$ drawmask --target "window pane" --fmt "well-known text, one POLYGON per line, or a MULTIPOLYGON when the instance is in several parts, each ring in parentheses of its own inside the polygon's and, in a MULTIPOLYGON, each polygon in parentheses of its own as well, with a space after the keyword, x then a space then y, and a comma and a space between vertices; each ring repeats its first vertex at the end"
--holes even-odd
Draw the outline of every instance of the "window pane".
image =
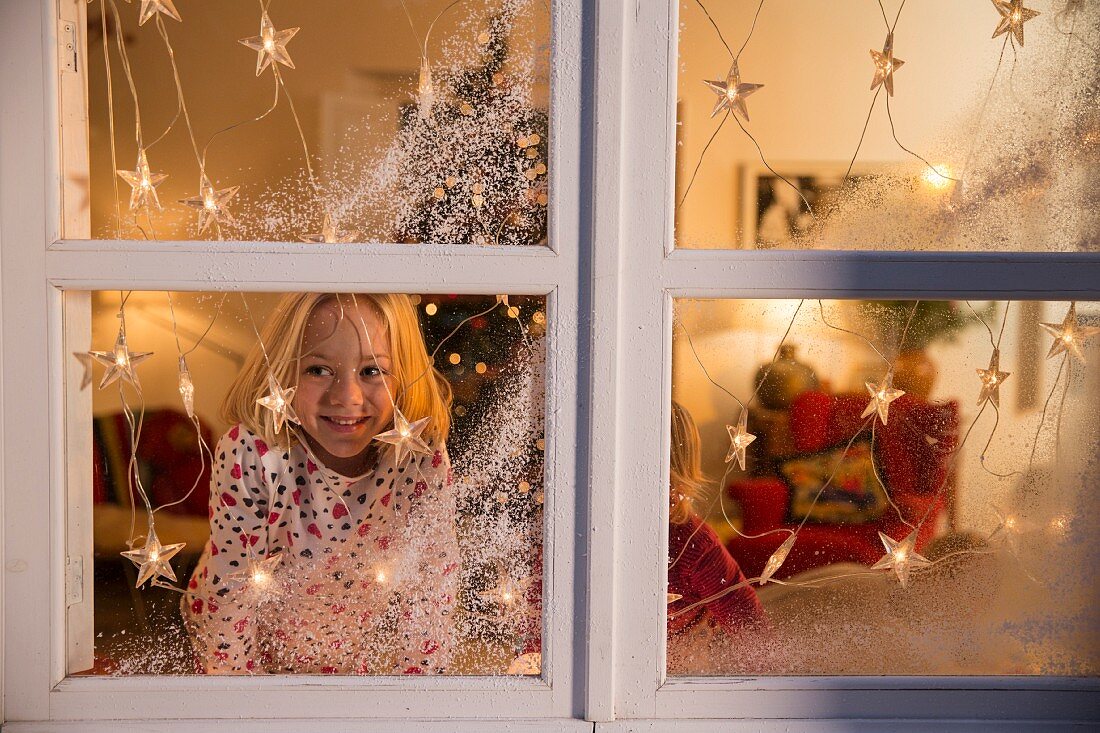
POLYGON ((524 245, 545 244, 547 204, 549 6, 532 0, 485 0, 457 6, 447 0, 409 0, 407 16, 401 4, 287 0, 266 7, 271 26, 261 26, 261 9, 257 3, 191 3, 178 6, 181 23, 161 11, 140 25, 143 7, 112 2, 89 7, 88 97, 91 153, 90 202, 91 231, 95 238, 434 242, 524 245), (150 185, 142 189, 142 150, 150 185), (104 59, 104 7, 109 68, 104 59), (168 53, 174 50, 178 81, 168 53))
POLYGON ((91 344, 103 353, 90 359, 86 388, 93 390, 94 442, 95 664, 94 674, 286 673, 384 674, 539 674, 541 638, 544 366, 546 314, 543 296, 348 295, 130 292, 125 298, 125 353, 119 356, 119 293, 95 292, 91 344))
POLYGON ((674 341, 667 666, 670 675, 1095 675, 1100 673, 1100 618, 1097 614, 1095 465, 1100 454, 1100 374, 1097 370, 1100 310, 1096 303, 888 301, 677 300, 674 341))
POLYGON ((1095 49, 1100 42, 1100 7, 1093 3, 1037 4, 1042 13, 1031 19, 1029 2, 1016 33, 993 34, 1016 21, 1003 19, 996 4, 931 0, 919 3, 824 3, 811 0, 782 0, 760 4, 680 0, 676 141, 676 246, 688 248, 1059 251, 1096 250, 1096 187, 1087 171, 1096 166, 1098 127, 1095 49), (877 85, 875 54, 882 58, 889 25, 894 28, 890 89, 877 85), (731 61, 737 53, 741 93, 726 96, 731 61))

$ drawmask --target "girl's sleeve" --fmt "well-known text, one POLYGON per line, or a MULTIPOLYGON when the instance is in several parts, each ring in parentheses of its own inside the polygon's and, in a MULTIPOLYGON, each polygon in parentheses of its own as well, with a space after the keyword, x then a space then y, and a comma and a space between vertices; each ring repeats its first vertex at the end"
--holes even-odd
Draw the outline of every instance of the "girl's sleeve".
POLYGON ((399 622, 400 639, 404 650, 398 657, 395 672, 407 674, 442 674, 447 671, 454 645, 454 611, 459 575, 459 549, 456 527, 456 492, 452 480, 450 462, 444 447, 438 445, 431 456, 424 457, 414 475, 406 531, 409 543, 408 570, 402 589, 402 612, 399 622))
POLYGON ((261 672, 262 667, 254 637, 255 601, 243 588, 244 584, 233 576, 247 569, 249 551, 258 558, 266 553, 267 490, 257 444, 260 440, 238 425, 221 438, 215 449, 209 502, 210 538, 190 580, 183 602, 183 615, 197 655, 198 667, 208 673, 261 672))

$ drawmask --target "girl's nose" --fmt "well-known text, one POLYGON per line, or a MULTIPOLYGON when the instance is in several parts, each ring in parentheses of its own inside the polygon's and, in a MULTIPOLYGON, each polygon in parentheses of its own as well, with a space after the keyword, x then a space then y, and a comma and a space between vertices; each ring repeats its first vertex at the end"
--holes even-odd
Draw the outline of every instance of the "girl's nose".
POLYGON ((362 388, 357 378, 338 377, 333 383, 330 392, 330 399, 332 403, 340 405, 351 406, 361 406, 364 402, 364 396, 362 388))

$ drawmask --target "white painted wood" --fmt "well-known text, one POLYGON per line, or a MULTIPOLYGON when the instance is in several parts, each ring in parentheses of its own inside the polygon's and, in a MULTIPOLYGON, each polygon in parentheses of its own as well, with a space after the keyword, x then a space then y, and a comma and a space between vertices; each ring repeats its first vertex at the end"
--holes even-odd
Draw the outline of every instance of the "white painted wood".
POLYGON ((46 153, 56 144, 46 136, 53 124, 46 116, 46 97, 55 87, 46 81, 57 56, 48 42, 55 27, 53 5, 34 2, 0 2, 0 100, 0 239, 5 243, 0 255, 3 326, 3 367, 0 371, 4 398, 3 424, 4 446, 3 481, 4 563, 3 567, 4 713, 6 719, 45 719, 48 714, 48 693, 50 685, 51 633, 52 571, 54 567, 49 517, 55 502, 50 490, 50 366, 47 349, 46 282, 43 255, 49 236, 47 205, 52 178, 46 153))
POLYGON ((572 719, 583 706, 576 700, 584 662, 575 613, 587 537, 578 542, 574 516, 587 499, 577 495, 578 387, 589 381, 578 357, 590 347, 580 336, 578 297, 589 288, 580 278, 581 191, 589 192, 592 177, 581 144, 581 0, 561 0, 553 12, 550 248, 484 248, 455 246, 361 245, 342 246, 254 243, 81 241, 79 222, 60 226, 61 216, 72 212, 73 183, 54 173, 84 164, 72 154, 82 117, 72 110, 73 79, 58 78, 55 14, 82 4, 77 0, 0 3, 0 74, 5 102, 0 108, 0 238, 8 246, 1 255, 3 313, 19 315, 3 320, 4 452, 13 459, 4 462, 4 628, 5 718, 24 730, 208 730, 220 727, 213 717, 223 711, 239 730, 589 730, 591 725, 572 719), (226 677, 63 678, 76 632, 74 611, 65 633, 64 556, 85 546, 81 501, 90 472, 70 461, 84 450, 79 441, 82 396, 64 402, 63 381, 76 378, 66 353, 87 333, 87 289, 296 290, 322 288, 383 291, 547 294, 550 352, 548 368, 543 678, 396 678, 226 677))
POLYGON ((630 5, 619 0, 601 0, 597 3, 591 52, 595 60, 590 107, 596 130, 587 142, 595 176, 591 191, 592 223, 589 236, 590 268, 585 274, 583 301, 591 305, 583 311, 592 313, 589 349, 591 380, 587 389, 591 431, 581 453, 586 456, 586 470, 581 479, 588 496, 585 530, 588 538, 585 642, 587 653, 585 676, 585 717, 590 720, 610 720, 614 718, 616 590, 615 580, 619 570, 616 560, 615 524, 621 432, 618 427, 619 375, 615 344, 618 338, 620 311, 620 273, 623 257, 620 206, 622 167, 622 141, 620 135, 623 107, 621 92, 624 73, 624 36, 630 32, 625 13, 630 5))
POLYGON ((508 733, 515 731, 526 733, 560 732, 567 733, 591 732, 593 724, 575 719, 552 719, 530 720, 515 718, 505 722, 480 720, 446 720, 428 717, 419 719, 379 719, 367 721, 349 718, 340 720, 322 721, 312 718, 287 718, 269 721, 234 720, 229 723, 223 720, 208 719, 204 720, 127 722, 114 720, 95 723, 81 722, 7 723, 4 729, 6 733, 211 733, 230 730, 234 733, 348 733, 401 733, 405 731, 415 731, 419 733, 508 733))

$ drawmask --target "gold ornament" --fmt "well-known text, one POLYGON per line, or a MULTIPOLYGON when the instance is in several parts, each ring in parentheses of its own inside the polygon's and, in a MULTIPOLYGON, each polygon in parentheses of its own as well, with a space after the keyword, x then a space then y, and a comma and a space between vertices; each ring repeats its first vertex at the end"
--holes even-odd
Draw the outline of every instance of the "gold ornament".
POLYGON ((727 464, 736 458, 739 468, 743 471, 746 465, 746 449, 756 439, 755 435, 747 432, 747 425, 748 409, 742 409, 736 428, 731 425, 725 425, 731 441, 729 450, 725 458, 727 464))
POLYGON ((988 369, 975 369, 982 383, 981 391, 976 405, 980 407, 989 400, 995 407, 999 407, 999 387, 1011 374, 999 371, 999 349, 994 349, 988 369))
POLYGON ((403 465, 407 456, 413 453, 431 454, 432 450, 421 437, 422 434, 431 420, 430 416, 422 418, 410 424, 400 410, 395 407, 394 414, 394 429, 374 436, 375 440, 393 445, 395 450, 395 461, 398 466, 403 465))
POLYGON ((871 569, 893 569, 902 587, 907 587, 911 570, 927 566, 931 564, 929 560, 916 552, 915 547, 917 531, 915 529, 901 541, 896 541, 882 532, 878 533, 881 541, 886 549, 886 553, 871 569))
POLYGON ((893 56, 893 32, 888 32, 882 52, 871 49, 870 53, 875 66, 875 72, 870 89, 873 91, 881 85, 885 86, 887 93, 892 97, 894 93, 893 75, 905 62, 893 56))
POLYGON ((156 189, 169 175, 162 173, 151 173, 145 150, 139 149, 135 171, 117 170, 116 174, 132 187, 129 208, 132 213, 150 205, 158 210, 162 209, 159 200, 156 189))
POLYGON ((1069 310, 1061 324, 1041 323, 1041 326, 1053 335, 1055 339, 1048 353, 1047 359, 1064 352, 1070 353, 1083 364, 1087 363, 1081 348, 1081 343, 1086 339, 1100 333, 1100 327, 1082 326, 1078 323, 1074 301, 1070 306, 1069 310))
POLYGON ((185 545, 185 543, 175 543, 167 545, 161 545, 152 526, 150 526, 146 543, 141 549, 125 551, 120 554, 131 560, 139 569, 135 588, 139 588, 151 578, 156 579, 163 577, 173 582, 177 580, 169 562, 185 545))
POLYGON ((883 425, 888 424, 889 404, 906 393, 901 390, 893 388, 892 382, 893 376, 892 370, 888 370, 881 384, 875 384, 869 381, 865 385, 872 399, 863 412, 860 418, 864 418, 876 412, 883 425))
POLYGON ((159 13, 163 14, 181 23, 182 19, 174 5, 173 0, 142 0, 140 11, 139 26, 143 25, 155 15, 159 13))
POLYGON ((140 388, 140 384, 134 368, 143 361, 152 356, 152 352, 143 352, 133 353, 128 350, 124 327, 120 328, 113 351, 89 351, 88 355, 104 366, 106 370, 98 388, 103 389, 120 378, 129 383, 136 388, 140 388))
POLYGON ((295 66, 285 47, 288 43, 301 28, 297 27, 276 31, 266 12, 261 15, 260 35, 238 40, 241 44, 258 52, 256 71, 257 77, 274 61, 293 69, 295 66))
POLYGON ((269 394, 256 400, 257 403, 271 411, 273 415, 275 434, 279 433, 287 422, 298 424, 299 420, 291 405, 291 401, 296 390, 296 386, 284 389, 270 372, 267 377, 269 390, 269 394))
POLYGON ((711 112, 712 118, 725 109, 738 113, 748 122, 749 118, 745 98, 764 86, 764 84, 742 83, 740 79, 738 64, 735 58, 728 72, 725 81, 703 81, 707 86, 719 96, 711 112))
POLYGON ((1022 47, 1024 43, 1024 23, 1038 16, 1039 12, 1023 7, 1023 0, 992 0, 993 4, 1001 16, 998 24, 992 36, 994 38, 1006 33, 1011 33, 1017 43, 1022 47))
POLYGON ((180 200, 181 203, 198 210, 199 214, 198 226, 200 234, 204 233, 212 223, 223 224, 232 224, 236 221, 224 206, 238 193, 239 185, 219 190, 214 189, 207 178, 203 175, 200 185, 200 191, 198 196, 180 200))

